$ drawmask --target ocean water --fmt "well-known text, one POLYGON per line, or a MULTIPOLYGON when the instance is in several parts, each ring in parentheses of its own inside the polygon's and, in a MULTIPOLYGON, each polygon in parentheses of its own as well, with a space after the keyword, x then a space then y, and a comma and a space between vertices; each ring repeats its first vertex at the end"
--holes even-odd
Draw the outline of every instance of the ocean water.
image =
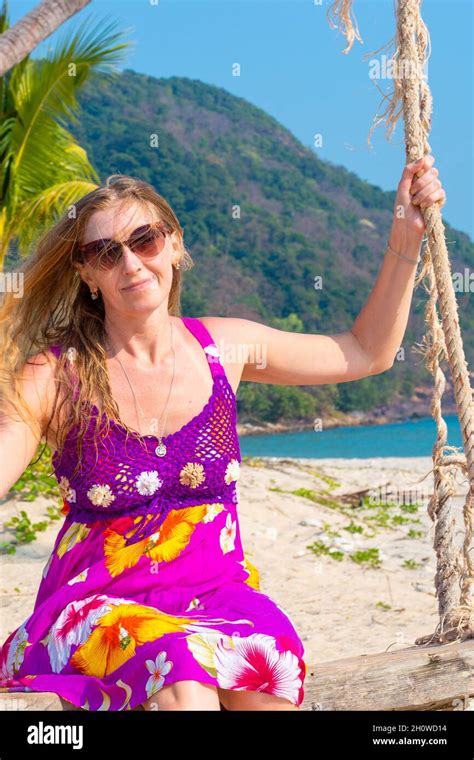
MULTIPOLYGON (((282 433, 267 435, 245 435, 240 437, 241 452, 243 456, 277 456, 305 458, 351 458, 431 456, 433 445, 436 439, 436 426, 433 418, 427 417, 380 425, 369 425, 333 428, 316 432, 311 430, 307 431, 282 433)), ((444 418, 448 428, 447 444, 462 447, 461 432, 457 415, 446 415, 444 418)))

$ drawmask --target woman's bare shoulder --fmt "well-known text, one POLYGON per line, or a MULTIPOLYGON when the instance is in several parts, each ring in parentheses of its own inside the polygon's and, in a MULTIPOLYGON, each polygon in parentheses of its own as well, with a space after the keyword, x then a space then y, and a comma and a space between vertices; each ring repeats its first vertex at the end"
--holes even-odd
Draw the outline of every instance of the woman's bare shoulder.
POLYGON ((49 421, 50 425, 47 434, 47 441, 50 446, 56 449, 55 440, 56 419, 51 419, 54 409, 54 405, 56 390, 56 373, 58 358, 56 354, 49 348, 30 356, 23 366, 21 374, 22 382, 34 387, 36 393, 41 400, 38 411, 43 434, 46 432, 46 428, 49 421))
POLYGON ((228 347, 232 353, 238 352, 241 355, 266 339, 269 331, 276 332, 273 328, 269 327, 263 323, 244 318, 236 317, 226 317, 204 316, 198 318, 204 325, 212 336, 213 340, 223 348, 228 347))
MULTIPOLYGON (((45 424, 52 410, 55 384, 54 380, 56 357, 47 350, 35 354, 25 359, 16 374, 17 390, 21 398, 27 405, 36 422, 41 425, 41 429, 44 430, 45 424)), ((16 408, 17 404, 13 397, 5 400, 6 412, 10 412, 10 406, 16 418, 17 414, 16 408)))
POLYGON ((247 330, 252 326, 252 321, 236 317, 219 317, 206 315, 198 318, 208 330, 212 336, 214 340, 224 340, 235 341, 242 334, 243 328, 247 330))

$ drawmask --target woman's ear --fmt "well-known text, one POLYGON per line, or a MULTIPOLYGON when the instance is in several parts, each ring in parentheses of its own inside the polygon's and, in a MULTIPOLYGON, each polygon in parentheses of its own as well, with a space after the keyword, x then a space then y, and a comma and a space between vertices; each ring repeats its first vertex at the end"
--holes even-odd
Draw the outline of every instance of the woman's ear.
POLYGON ((85 280, 84 279, 83 265, 79 263, 74 262, 73 265, 73 267, 81 278, 81 279, 85 280))
POLYGON ((91 278, 87 275, 87 271, 85 265, 78 262, 73 262, 73 266, 76 270, 81 278, 89 287, 94 288, 94 284, 91 278))
POLYGON ((181 247, 181 241, 180 236, 177 230, 173 230, 170 235, 170 238, 174 248, 179 247, 181 247))

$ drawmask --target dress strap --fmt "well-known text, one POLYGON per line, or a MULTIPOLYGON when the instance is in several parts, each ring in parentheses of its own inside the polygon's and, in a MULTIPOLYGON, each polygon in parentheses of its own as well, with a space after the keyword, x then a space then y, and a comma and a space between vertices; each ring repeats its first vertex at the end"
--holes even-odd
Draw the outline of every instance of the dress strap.
POLYGON ((212 337, 207 329, 199 319, 194 317, 180 317, 185 325, 194 336, 200 343, 203 348, 207 358, 210 368, 213 377, 220 376, 227 376, 221 361, 218 349, 212 337))
POLYGON ((51 345, 50 344, 49 349, 58 359, 62 351, 60 350, 62 350, 60 345, 59 344, 57 345, 51 345))

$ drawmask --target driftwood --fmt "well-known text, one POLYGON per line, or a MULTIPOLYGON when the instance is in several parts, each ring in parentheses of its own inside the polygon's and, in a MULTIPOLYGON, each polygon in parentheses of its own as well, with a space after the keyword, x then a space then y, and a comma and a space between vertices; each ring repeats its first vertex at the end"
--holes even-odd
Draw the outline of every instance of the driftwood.
POLYGON ((305 681, 305 698, 300 709, 329 711, 340 710, 371 711, 394 711, 457 710, 474 709, 474 638, 465 641, 433 646, 416 646, 397 651, 358 656, 325 662, 309 669, 305 681))
MULTIPOLYGON (((300 710, 342 711, 417 711, 438 710, 449 711, 474 709, 474 638, 465 641, 433 646, 416 646, 397 651, 358 656, 331 661, 308 668, 305 684, 305 698, 300 710)), ((58 711, 63 710, 80 710, 54 694, 29 692, 25 693, 0 693, 0 711, 25 710, 58 711)), ((139 706, 135 710, 144 709, 139 706)))

